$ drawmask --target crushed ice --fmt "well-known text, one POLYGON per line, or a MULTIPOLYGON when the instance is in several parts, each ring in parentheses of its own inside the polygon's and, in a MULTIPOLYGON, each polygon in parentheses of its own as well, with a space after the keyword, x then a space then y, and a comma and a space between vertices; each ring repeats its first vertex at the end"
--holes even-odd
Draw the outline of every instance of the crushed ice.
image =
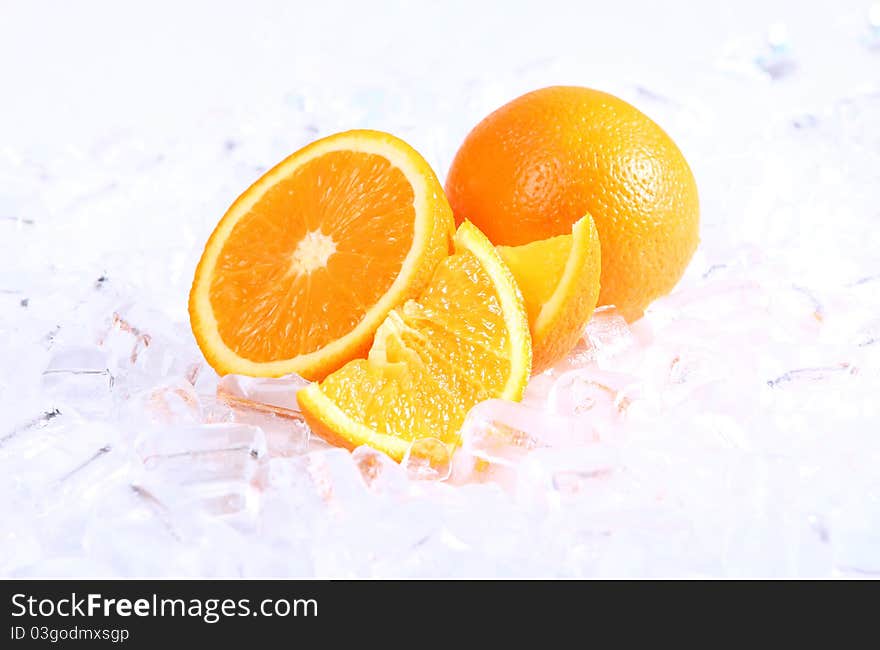
POLYGON ((831 98, 805 91, 826 81, 827 72, 784 24, 729 43, 711 64, 694 72, 692 86, 636 82, 609 88, 653 115, 682 146, 699 180, 703 217, 701 246, 676 292, 655 302, 640 321, 627 325, 612 308, 597 311, 578 348, 559 366, 533 378, 522 405, 490 400, 471 411, 454 457, 435 439, 415 443, 401 465, 365 446, 351 452, 330 447, 310 433, 296 407, 297 376, 273 380, 216 376, 200 356, 186 322, 185 302, 191 274, 206 236, 230 200, 266 166, 320 134, 369 122, 413 138, 438 170, 447 167, 458 136, 488 108, 551 77, 592 85, 575 62, 559 59, 435 98, 404 85, 362 89, 336 100, 316 90, 290 91, 260 107, 263 127, 240 112, 219 108, 183 134, 116 132, 67 152, 5 147, 0 158, 0 236, 5 245, 0 276, 0 356, 4 363, 0 395, 0 575, 445 577, 502 576, 880 576, 880 231, 876 220, 880 167, 880 91, 874 71, 880 21, 873 5, 867 22, 828 34, 850 76, 860 71, 867 81, 831 98), (452 117, 460 121, 430 135, 414 136, 413 124, 440 125, 452 117))

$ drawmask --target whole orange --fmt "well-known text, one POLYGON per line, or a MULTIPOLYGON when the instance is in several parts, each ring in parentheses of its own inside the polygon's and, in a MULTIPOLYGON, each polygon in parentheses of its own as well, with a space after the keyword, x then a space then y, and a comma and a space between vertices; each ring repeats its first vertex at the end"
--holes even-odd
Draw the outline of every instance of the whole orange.
POLYGON ((581 87, 557 86, 536 90, 511 101, 486 117, 469 133, 452 162, 445 188, 457 222, 469 219, 497 245, 518 245, 570 232, 573 223, 589 212, 598 230, 602 257, 600 305, 614 304, 629 321, 640 317, 650 301, 669 292, 681 277, 699 242, 699 203, 695 179, 680 149, 656 123, 627 102, 601 91, 581 87))

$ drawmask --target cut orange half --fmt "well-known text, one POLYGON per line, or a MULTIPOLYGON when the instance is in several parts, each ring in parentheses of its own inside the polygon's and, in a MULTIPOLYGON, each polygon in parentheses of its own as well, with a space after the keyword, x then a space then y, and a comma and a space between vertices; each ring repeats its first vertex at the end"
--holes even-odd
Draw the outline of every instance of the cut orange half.
POLYGON ((353 360, 320 382, 301 389, 296 397, 306 419, 315 432, 333 444, 353 448, 365 443, 400 461, 414 440, 432 438, 441 441, 450 451, 458 442, 459 430, 468 410, 479 401, 495 397, 519 401, 530 373, 531 348, 527 317, 522 296, 509 269, 486 237, 473 225, 464 221, 454 236, 455 253, 439 264, 423 294, 390 312, 378 330, 368 358, 353 360))
POLYGON ((571 234, 557 236, 515 247, 498 246, 498 251, 512 271, 523 294, 528 315, 533 346, 533 371, 539 372, 553 365, 565 357, 576 345, 597 304, 600 288, 601 260, 599 236, 592 218, 588 214, 573 224, 571 234))
POLYGON ((228 210, 209 239, 195 273, 189 303, 191 326, 203 354, 218 373, 274 377, 296 372, 309 379, 319 379, 351 359, 366 354, 376 330, 390 310, 423 289, 437 264, 448 255, 453 228, 452 215, 439 181, 425 160, 404 141, 383 132, 361 130, 341 133, 317 141, 289 156, 245 191, 228 210))

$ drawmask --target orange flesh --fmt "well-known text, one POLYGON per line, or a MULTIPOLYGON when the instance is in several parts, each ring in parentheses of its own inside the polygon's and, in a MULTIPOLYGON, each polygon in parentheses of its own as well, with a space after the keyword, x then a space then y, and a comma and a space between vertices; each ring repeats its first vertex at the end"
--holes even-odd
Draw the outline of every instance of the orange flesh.
POLYGON ((438 266, 430 286, 417 301, 410 301, 392 312, 377 333, 369 360, 354 360, 322 381, 321 390, 352 418, 378 432, 408 440, 433 436, 447 443, 456 443, 459 428, 469 408, 479 401, 501 394, 510 371, 510 344, 499 299, 479 262, 469 251, 448 258, 438 266))
POLYGON ((514 274, 522 292, 531 327, 533 328, 544 306, 554 294, 563 275, 572 245, 572 234, 561 235, 514 247, 498 246, 499 252, 514 274))
POLYGON ((561 235, 514 247, 498 246, 497 250, 512 272, 521 290, 528 315, 533 347, 533 371, 540 372, 557 363, 574 348, 593 312, 600 291, 601 253, 599 237, 591 217, 587 215, 573 225, 572 234, 561 235))
POLYGON ((382 155, 338 150, 313 159, 268 190, 237 224, 220 252, 209 292, 221 339, 241 357, 259 363, 311 353, 354 330, 369 308, 391 288, 414 241, 414 194, 408 179, 382 155))

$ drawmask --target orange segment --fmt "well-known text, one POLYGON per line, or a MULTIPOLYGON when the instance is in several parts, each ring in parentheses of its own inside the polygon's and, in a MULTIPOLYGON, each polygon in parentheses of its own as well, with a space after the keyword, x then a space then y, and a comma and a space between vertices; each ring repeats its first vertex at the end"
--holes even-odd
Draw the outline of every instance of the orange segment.
POLYGON ((378 331, 367 359, 356 359, 323 380, 301 390, 296 397, 310 426, 326 440, 351 448, 367 443, 400 461, 413 439, 436 438, 451 448, 457 444, 459 429, 469 408, 481 400, 496 397, 519 401, 530 373, 531 351, 527 317, 520 292, 511 273, 489 241, 472 225, 465 221, 455 234, 455 253, 438 265, 428 286, 419 297, 390 312, 378 331))
POLYGON ((575 347, 596 306, 600 290, 601 258, 599 236, 592 218, 588 214, 573 224, 571 234, 558 236, 514 247, 499 246, 498 251, 513 273, 522 292, 528 314, 533 347, 533 371, 538 372, 551 366, 563 358, 575 347))
POLYGON ((294 372, 316 380, 368 350, 374 332, 390 310, 422 290, 438 262, 448 254, 452 225, 451 212, 435 175, 421 156, 400 139, 377 131, 350 131, 319 140, 288 157, 251 186, 228 210, 209 240, 195 274, 190 300, 191 323, 197 340, 207 359, 220 374, 234 373, 261 376, 278 376, 294 372))

